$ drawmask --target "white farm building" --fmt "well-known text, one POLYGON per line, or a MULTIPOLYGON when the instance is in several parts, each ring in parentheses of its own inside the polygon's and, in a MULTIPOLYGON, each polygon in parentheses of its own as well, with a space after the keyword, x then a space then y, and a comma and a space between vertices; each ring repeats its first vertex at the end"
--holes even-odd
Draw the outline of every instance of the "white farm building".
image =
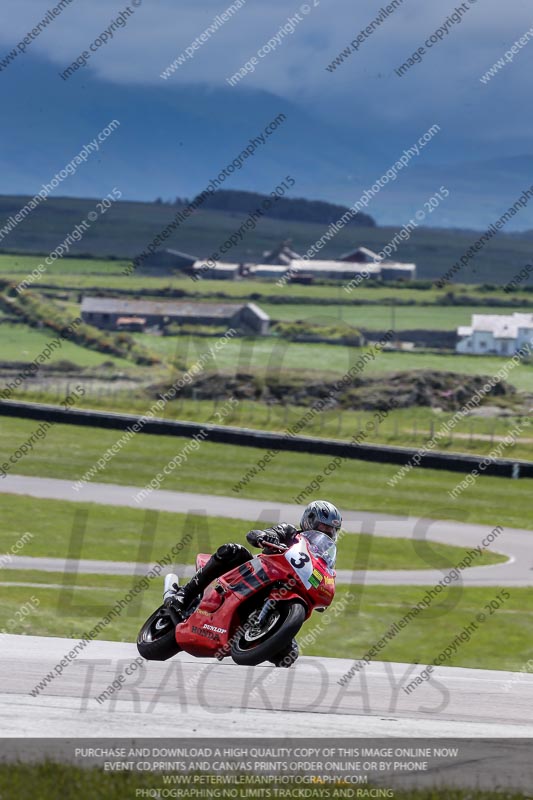
POLYGON ((492 314, 488 315, 474 314, 470 326, 459 327, 457 331, 458 337, 456 348, 457 353, 478 355, 487 354, 512 355, 528 343, 533 349, 533 314, 515 312, 511 315, 502 315, 492 314))

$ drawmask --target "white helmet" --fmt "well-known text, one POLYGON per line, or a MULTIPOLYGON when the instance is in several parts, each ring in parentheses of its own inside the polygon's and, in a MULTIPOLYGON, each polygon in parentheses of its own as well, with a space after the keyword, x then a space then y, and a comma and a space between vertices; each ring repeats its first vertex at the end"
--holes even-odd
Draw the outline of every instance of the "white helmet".
POLYGON ((321 500, 314 500, 304 510, 300 523, 300 530, 316 530, 324 532, 328 535, 335 541, 337 540, 337 533, 341 526, 342 522, 342 518, 340 513, 336 507, 330 502, 321 500))

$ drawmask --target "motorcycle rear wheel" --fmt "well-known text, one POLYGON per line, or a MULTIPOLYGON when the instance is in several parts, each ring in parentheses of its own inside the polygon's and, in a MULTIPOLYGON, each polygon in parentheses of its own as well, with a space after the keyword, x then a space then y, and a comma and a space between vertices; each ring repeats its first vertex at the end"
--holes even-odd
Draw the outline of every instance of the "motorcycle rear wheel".
POLYGON ((146 620, 139 633, 137 639, 137 648, 140 655, 147 660, 162 661, 166 660, 178 653, 181 649, 175 638, 175 626, 171 619, 165 606, 161 606, 146 620))
POLYGON ((231 655, 236 664, 254 666, 266 660, 275 660, 276 655, 281 651, 290 646, 293 638, 300 629, 306 617, 306 610, 302 603, 294 601, 279 603, 276 609, 277 619, 272 624, 272 617, 267 618, 264 627, 264 633, 250 634, 250 629, 243 631, 239 636, 234 638, 231 647, 231 655))

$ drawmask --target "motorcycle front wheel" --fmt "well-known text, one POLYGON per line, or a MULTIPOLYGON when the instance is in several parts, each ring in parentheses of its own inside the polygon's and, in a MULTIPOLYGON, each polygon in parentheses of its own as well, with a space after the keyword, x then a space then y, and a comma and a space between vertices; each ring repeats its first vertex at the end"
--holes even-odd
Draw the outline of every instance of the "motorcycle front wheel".
POLYGON ((175 637, 175 626, 171 619, 165 606, 160 606, 147 620, 142 627, 137 638, 137 648, 140 655, 147 660, 163 661, 170 658, 180 651, 180 647, 177 643, 175 637))
POLYGON ((286 601, 275 606, 268 615, 260 627, 255 621, 260 611, 254 611, 242 626, 242 631, 233 639, 231 647, 231 655, 236 664, 254 666, 266 660, 274 659, 279 652, 290 646, 293 638, 300 629, 306 617, 306 610, 302 603, 295 601, 286 601))

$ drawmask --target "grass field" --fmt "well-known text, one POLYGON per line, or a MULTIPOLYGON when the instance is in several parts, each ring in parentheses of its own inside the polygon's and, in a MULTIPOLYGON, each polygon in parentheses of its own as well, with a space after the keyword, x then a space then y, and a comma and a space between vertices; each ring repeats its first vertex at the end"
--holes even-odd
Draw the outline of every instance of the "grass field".
MULTIPOLYGON (((453 412, 445 412, 427 407, 412 407, 404 409, 392 410, 381 422, 378 412, 331 409, 314 416, 301 434, 350 441, 354 435, 362 434, 364 443, 379 443, 398 446, 419 447, 440 431, 453 416, 453 412)), ((228 409, 224 401, 182 399, 167 404, 160 416, 168 419, 234 426, 284 432, 301 419, 306 407, 293 405, 270 404, 243 400, 228 409), (220 409, 227 411, 223 418, 220 409)), ((500 446, 500 442, 519 425, 524 429, 516 444, 503 446, 501 457, 529 460, 533 458, 533 426, 526 428, 524 416, 513 414, 505 417, 486 416, 469 416, 459 421, 447 434, 439 439, 438 449, 445 452, 460 452, 487 455, 500 446)), ((133 383, 126 389, 123 383, 107 385, 89 380, 84 385, 87 393, 78 403, 76 407, 140 415, 145 414, 151 402, 147 397, 140 383, 133 383)), ((64 378, 61 382, 56 375, 45 392, 40 383, 34 386, 25 383, 23 390, 13 392, 10 398, 56 405, 65 395, 73 382, 72 378, 64 378)))
MULTIPOLYGON (((213 362, 220 371, 228 371, 234 374, 252 372, 262 375, 282 376, 286 369, 308 373, 311 381, 313 374, 340 378, 354 365, 363 353, 372 352, 372 347, 361 348, 337 345, 300 343, 283 340, 242 338, 228 340, 216 354, 213 362)), ((472 356, 430 352, 386 352, 376 353, 374 359, 367 362, 362 373, 366 377, 402 371, 429 370, 492 376, 506 363, 506 357, 490 356, 472 356)), ((144 333, 132 334, 137 341, 146 346, 165 359, 181 358, 190 368, 213 343, 210 338, 188 337, 154 337, 144 333)), ((521 364, 509 373, 508 382, 522 390, 533 391, 533 365, 521 364)))
MULTIPOLYGON (((3 323, 0 326, 0 358, 5 361, 31 362, 56 338, 56 334, 49 330, 34 329, 24 325, 3 323)), ((121 358, 87 349, 65 339, 60 339, 61 346, 53 350, 47 363, 54 364, 60 361, 67 360, 81 367, 94 367, 110 361, 119 368, 132 367, 132 363, 121 358)))
MULTIPOLYGON (((0 611, 0 629, 4 627, 31 594, 40 601, 37 608, 8 633, 56 636, 71 638, 82 637, 85 630, 97 623, 115 603, 129 591, 136 579, 118 576, 79 575, 71 596, 62 574, 31 571, 6 570, 3 580, 13 584, 5 587, 0 611)), ((335 642, 335 657, 358 659, 423 597, 429 587, 347 586, 338 585, 334 601, 343 609, 336 615, 314 616, 302 627, 301 638, 314 631, 314 642, 303 648, 303 655, 331 656, 331 642, 335 642)), ((497 587, 473 588, 454 586, 439 595, 439 601, 417 615, 380 652, 378 660, 423 665, 432 663, 440 653, 500 591, 497 587)), ((443 665, 516 671, 533 656, 531 641, 533 634, 533 596, 529 588, 509 589, 510 598, 493 614, 486 612, 487 618, 474 633, 443 665)), ((99 639, 134 642, 140 625, 156 606, 161 604, 162 580, 155 578, 128 608, 102 631, 99 639)))
MULTIPOLYGON (((158 797, 153 792, 168 790, 159 772, 157 778, 153 772, 148 773, 128 770, 115 773, 106 772, 101 768, 76 767, 47 762, 42 764, 0 764, 0 792, 2 797, 20 800, 36 800, 35 787, 39 786, 39 800, 78 800, 88 798, 92 800, 124 800, 137 797, 158 797)), ((431 789, 394 789, 394 796, 400 800, 521 800, 529 796, 520 791, 509 790, 504 792, 473 789, 457 789, 442 787, 431 789)), ((285 780, 280 784, 274 779, 271 783, 262 784, 265 797, 301 798, 302 784, 285 780)), ((257 791, 256 784, 247 785, 240 780, 233 785, 229 780, 223 787, 231 793, 225 796, 240 798, 252 797, 251 792, 257 791)), ((346 791, 345 783, 320 784, 320 796, 325 800, 342 796, 339 792, 346 791)), ((369 783, 362 791, 374 791, 369 783)), ((209 789, 207 782, 204 791, 209 789)), ((217 790, 218 786, 214 786, 213 791, 217 790)))
MULTIPOLYGON (((353 460, 346 461, 332 474, 324 476, 323 471, 332 459, 326 456, 282 452, 239 493, 231 491, 264 454, 265 450, 203 442, 180 469, 172 471, 160 488, 289 502, 308 487, 316 475, 322 475, 321 492, 344 510, 352 509, 464 521, 523 528, 533 528, 533 513, 530 500, 532 481, 482 477, 473 486, 453 500, 447 495, 465 475, 460 473, 415 468, 394 487, 387 485, 396 473, 396 467, 353 460)), ((20 474, 55 477, 77 482, 120 437, 120 432, 65 425, 54 425, 27 456, 18 461, 11 471, 20 474)), ((138 434, 92 480, 143 487, 183 448, 186 439, 138 434)), ((7 455, 14 452, 35 430, 37 423, 18 419, 2 420, 0 431, 0 452, 7 455)))
MULTIPOLYGON (((212 552, 220 545, 228 541, 237 541, 245 544, 245 533, 260 524, 262 528, 267 522, 249 521, 161 512, 157 514, 136 509, 92 504, 74 504, 70 502, 4 495, 0 495, 0 511, 2 522, 0 533, 0 553, 7 553, 24 533, 31 533, 33 537, 24 547, 24 556, 65 558, 79 545, 79 557, 102 560, 126 561, 146 563, 160 558, 189 532, 195 537, 181 552, 178 563, 194 564, 197 552, 212 552), (80 542, 75 517, 81 514, 87 515, 80 542)), ((365 535, 345 534, 339 543, 337 567, 341 569, 423 569, 434 568, 436 562, 453 566, 462 560, 468 549, 434 543, 431 547, 431 561, 425 561, 410 539, 392 539, 365 535)), ((486 551, 476 561, 476 567, 506 561, 505 557, 486 551)))
MULTIPOLYGON (((115 260, 62 258, 49 266, 42 279, 34 284, 36 290, 42 284, 75 289, 93 288, 97 289, 148 290, 159 292, 169 289, 185 291, 202 299, 217 296, 226 296, 235 300, 254 299, 264 304, 274 299, 274 305, 316 300, 320 305, 330 301, 341 302, 349 306, 359 302, 379 304, 383 302, 433 304, 441 302, 451 289, 455 296, 455 301, 468 305, 470 296, 476 298, 480 303, 503 302, 510 305, 523 303, 533 308, 533 296, 531 291, 517 291, 507 295, 501 287, 487 290, 480 284, 456 284, 452 287, 421 289, 405 284, 387 285, 371 287, 362 284, 349 293, 344 292, 341 285, 312 285, 290 284, 279 287, 274 280, 226 281, 203 279, 200 283, 182 275, 158 275, 138 271, 126 276, 121 273, 131 263, 127 260, 115 260), (284 303, 275 303, 276 298, 284 303)), ((0 254, 0 277, 18 282, 42 262, 43 256, 0 254)))
MULTIPOLYGON (((391 329, 398 331, 420 329, 431 330, 454 331, 459 326, 470 325, 472 315, 488 311, 475 306, 408 306, 397 305, 393 308, 389 305, 330 306, 326 308, 323 303, 315 305, 298 305, 261 303, 261 307, 273 320, 290 321, 298 320, 325 325, 346 325, 356 329, 379 330, 383 331, 391 329)), ((517 309, 509 307, 493 309, 497 314, 511 314, 517 309)))

